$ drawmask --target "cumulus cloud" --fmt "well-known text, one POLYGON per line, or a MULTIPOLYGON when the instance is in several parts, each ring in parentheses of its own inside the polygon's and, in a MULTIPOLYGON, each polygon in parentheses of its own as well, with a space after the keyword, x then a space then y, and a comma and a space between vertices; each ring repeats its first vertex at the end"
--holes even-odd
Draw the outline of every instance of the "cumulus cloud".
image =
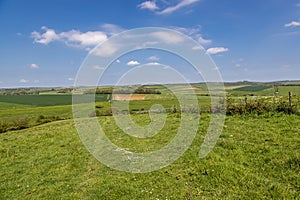
POLYGON ((298 21, 293 21, 284 25, 286 27, 295 27, 300 26, 300 22, 298 21))
POLYGON ((30 81, 25 79, 20 79, 19 82, 22 83, 28 83, 30 81))
POLYGON ((45 44, 45 45, 55 41, 60 41, 65 43, 70 46, 75 47, 87 48, 93 46, 95 46, 100 43, 106 40, 107 38, 107 34, 101 31, 95 31, 81 32, 77 30, 71 30, 66 32, 56 33, 55 29, 50 29, 44 26, 41 29, 45 32, 41 33, 40 33, 36 31, 35 31, 31 33, 31 37, 33 38, 35 43, 45 44))
POLYGON ((110 35, 114 35, 119 33, 125 31, 125 29, 117 25, 108 23, 105 23, 101 25, 101 29, 107 34, 110 35))
POLYGON ((90 52, 93 55, 104 57, 108 57, 112 55, 118 51, 120 47, 120 44, 117 44, 110 41, 110 42, 103 43, 102 45, 90 52))
POLYGON ((135 66, 141 64, 137 61, 133 60, 131 62, 130 60, 127 64, 127 66, 135 66))
POLYGON ((159 61, 159 58, 156 56, 151 56, 147 58, 148 60, 155 61, 159 61))
POLYGON ((120 63, 122 62, 118 59, 114 62, 119 63, 120 63))
POLYGON ((68 80, 69 81, 74 81, 74 78, 69 77, 68 80))
POLYGON ((147 66, 156 66, 163 65, 157 62, 151 62, 149 63, 144 64, 147 66))
POLYGON ((162 31, 159 31, 151 33, 151 35, 166 43, 174 44, 179 43, 184 41, 186 39, 182 36, 177 34, 175 34, 168 32, 162 31))
POLYGON ((173 6, 168 7, 159 12, 156 13, 158 14, 170 14, 182 8, 197 2, 201 0, 181 0, 179 3, 173 6))
POLYGON ((141 9, 147 9, 153 11, 158 9, 160 8, 156 5, 155 1, 147 1, 143 2, 137 6, 141 9))
POLYGON ((39 67, 37 64, 33 63, 31 65, 30 63, 30 68, 34 69, 38 69, 39 67))
POLYGON ((207 51, 207 55, 208 54, 212 55, 225 52, 229 51, 229 49, 228 48, 220 47, 216 47, 212 48, 207 49, 206 53, 207 51))
POLYGON ((104 33, 100 31, 90 31, 83 33, 77 30, 70 30, 72 31, 64 32, 63 32, 59 34, 59 38, 65 42, 70 45, 85 47, 91 46, 95 46, 100 43, 106 40, 107 39, 107 35, 104 33))
POLYGON ((31 34, 31 35, 34 39, 34 42, 42 44, 47 44, 56 40, 59 40, 59 35, 56 34, 55 30, 51 29, 46 28, 48 27, 42 26, 41 29, 45 32, 43 33, 42 34, 36 31, 33 31, 31 34))

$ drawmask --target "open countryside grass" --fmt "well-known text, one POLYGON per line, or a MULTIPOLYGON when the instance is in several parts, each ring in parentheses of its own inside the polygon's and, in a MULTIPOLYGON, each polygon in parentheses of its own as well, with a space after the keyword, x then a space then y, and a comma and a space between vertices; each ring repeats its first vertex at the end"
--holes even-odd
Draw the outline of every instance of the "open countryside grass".
MULTIPOLYGON (((260 115, 250 114, 227 116, 223 132, 214 148, 206 158, 200 159, 198 154, 209 124, 210 115, 202 112, 210 109, 210 97, 199 95, 198 100, 202 111, 199 129, 194 142, 186 153, 171 165, 158 171, 144 174, 134 174, 115 171, 98 162, 87 150, 83 145, 78 136, 72 120, 72 107, 69 102, 71 95, 49 95, 50 100, 58 104, 70 104, 68 105, 52 105, 42 106, 46 102, 39 102, 39 95, 6 95, 12 97, 12 104, 8 99, 0 103, 0 120, 6 120, 12 122, 16 119, 26 117, 34 127, 16 131, 9 131, 0 135, 0 199, 296 199, 300 198, 300 116, 283 114, 276 112, 264 113, 260 115), (37 119, 41 116, 56 116, 60 119, 68 119, 37 126, 37 119)), ((135 152, 146 152, 156 150, 168 144, 175 135, 178 129, 181 114, 170 112, 163 130, 152 138, 140 139, 131 137, 119 129, 112 116, 102 116, 98 118, 109 139, 118 146, 123 147, 135 152)), ((178 102, 175 97, 167 91, 163 94, 147 94, 144 100, 129 101, 129 111, 140 111, 149 110, 153 104, 159 104, 167 108, 179 107, 178 102)), ((133 121, 140 125, 147 125, 151 121, 148 114, 132 114, 133 121)), ((96 99, 96 109, 104 113, 111 107, 106 97, 96 99)), ((288 97, 277 97, 247 96, 249 103, 258 100, 273 102, 273 98, 288 101, 288 97)), ((250 95, 245 91, 234 91, 233 89, 226 92, 236 92, 232 98, 236 103, 245 102, 245 95, 250 95)), ((286 88, 279 93, 285 92, 292 88, 296 91, 299 86, 281 86, 286 88)), ((295 96, 293 103, 299 111, 300 99, 295 96)), ((205 85, 199 84, 196 93, 205 92, 205 85)), ((261 94, 274 91, 270 88, 256 92, 261 94)), ((184 86, 177 86, 179 92, 184 91, 184 86)), ((118 103, 127 103, 127 101, 119 101, 118 103)))
MULTIPOLYGON (((1 159, 0 164, 1 168, 0 175, 0 193, 2 199, 132 199, 267 199, 298 199, 300 194, 300 131, 299 126, 300 120, 299 116, 278 114, 274 116, 263 115, 237 116, 227 117, 225 128, 217 144, 210 154, 204 159, 199 159, 198 154, 209 120, 209 115, 202 115, 198 133, 190 149, 179 159, 169 166, 161 170, 145 174, 132 174, 112 170, 97 161, 90 155, 81 142, 76 132, 72 120, 51 123, 25 130, 10 132, 0 135, 0 153, 1 159)), ((130 143, 126 140, 118 140, 118 134, 122 138, 123 133, 119 131, 108 132, 108 136, 114 141, 133 149, 141 145, 144 141, 130 143)), ((117 130, 113 121, 112 117, 100 117, 100 122, 108 130, 117 130)), ((173 138, 163 132, 160 139, 169 140, 173 138)), ((148 143, 149 148, 156 148, 156 143, 148 143)), ((171 122, 170 127, 176 121, 176 117, 172 117, 175 121, 171 122)), ((137 118, 147 117, 138 114, 137 118)))
MULTIPOLYGON (((72 103, 72 96, 71 94, 67 94, 61 95, 63 94, 57 94, 53 95, 0 95, 0 102, 6 102, 11 103, 28 105, 37 106, 47 106, 66 105, 71 105, 72 103)), ((97 94, 96 97, 96 101, 103 101, 107 100, 107 95, 101 94, 97 94)))
POLYGON ((18 108, 20 108, 33 107, 29 105, 19 104, 4 102, 0 102, 0 110, 13 109, 18 108))
POLYGON ((27 107, 1 110, 0 115, 0 119, 9 120, 10 120, 23 117, 27 117, 33 120, 35 120, 38 116, 42 115, 51 116, 59 116, 63 118, 71 118, 72 116, 72 106, 70 105, 66 105, 62 106, 55 106, 35 107, 27 107))

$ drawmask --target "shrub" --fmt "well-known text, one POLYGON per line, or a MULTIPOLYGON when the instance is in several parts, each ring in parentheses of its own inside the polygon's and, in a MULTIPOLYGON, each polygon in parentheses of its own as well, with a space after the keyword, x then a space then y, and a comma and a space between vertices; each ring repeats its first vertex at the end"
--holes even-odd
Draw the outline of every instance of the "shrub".
POLYGON ((100 114, 96 116, 112 116, 112 112, 111 109, 106 109, 106 110, 99 113, 100 114))
POLYGON ((95 107, 98 108, 103 108, 103 104, 101 103, 96 103, 95 107))
POLYGON ((29 127, 29 123, 30 119, 27 117, 20 117, 22 118, 17 118, 13 120, 13 124, 15 129, 17 130, 24 129, 29 127))
POLYGON ((278 98, 280 99, 274 98, 263 98, 265 99, 260 98, 260 99, 249 100, 248 101, 246 97, 244 102, 242 99, 236 100, 230 98, 228 99, 227 100, 227 107, 226 112, 228 115, 239 114, 262 114, 268 112, 282 112, 288 114, 300 114, 299 110, 298 110, 296 105, 290 106, 289 104, 289 100, 285 98, 278 98))
POLYGON ((10 125, 7 121, 3 120, 0 120, 0 133, 3 133, 7 131, 10 125))
POLYGON ((64 118, 62 118, 58 116, 48 116, 40 115, 37 119, 37 121, 36 119, 37 124, 41 124, 48 123, 54 121, 62 120, 64 118))

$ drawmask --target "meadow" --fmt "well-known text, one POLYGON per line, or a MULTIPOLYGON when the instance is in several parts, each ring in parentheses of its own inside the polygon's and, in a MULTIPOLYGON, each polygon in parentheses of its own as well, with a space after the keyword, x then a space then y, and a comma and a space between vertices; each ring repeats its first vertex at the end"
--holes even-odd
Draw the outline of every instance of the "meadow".
MULTIPOLYGON (((170 165, 160 170, 147 173, 128 173, 114 170, 97 161, 84 146, 79 137, 74 124, 70 102, 70 94, 20 95, 0 95, 0 121, 4 121, 14 127, 19 119, 28 119, 28 126, 20 129, 12 127, 0 135, 0 199, 300 199, 300 127, 299 86, 280 86, 275 98, 274 93, 274 88, 246 83, 225 85, 229 98, 228 105, 232 112, 227 115, 221 136, 212 151, 203 159, 199 158, 199 151, 208 127, 211 115, 209 111, 210 99, 204 85, 195 84, 195 89, 201 109, 198 131, 191 146, 180 158, 170 165), (289 112, 288 91, 293 91, 295 112, 289 112), (249 102, 245 104, 245 96, 249 102), (287 110, 277 109, 287 107, 287 110)), ((148 94, 144 101, 130 101, 130 106, 128 111, 135 122, 142 126, 149 124, 151 120, 145 111, 149 110, 153 104, 161 104, 166 108, 170 108, 164 128, 155 137, 143 139, 130 137, 117 126, 113 117, 108 113, 111 109, 111 103, 107 102, 107 97, 99 96, 95 104, 99 114, 98 120, 108 137, 114 144, 135 152, 146 152, 160 149, 174 138, 178 130, 181 115, 177 108, 174 113, 174 107, 179 106, 177 101, 167 94, 163 96, 158 94, 148 94)), ((184 91, 184 86, 178 86, 178 90, 184 91)))

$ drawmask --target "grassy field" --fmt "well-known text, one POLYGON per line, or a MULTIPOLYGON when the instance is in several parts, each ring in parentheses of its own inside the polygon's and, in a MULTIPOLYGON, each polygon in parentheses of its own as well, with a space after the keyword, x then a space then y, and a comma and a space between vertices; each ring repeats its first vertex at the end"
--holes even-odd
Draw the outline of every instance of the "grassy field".
MULTIPOLYGON (((190 149, 179 159, 169 166, 161 170, 145 174, 131 174, 113 170, 103 165, 90 155, 81 142, 76 132, 72 120, 51 123, 25 130, 5 133, 0 135, 0 154, 1 158, 0 187, 1 199, 225 199, 298 199, 300 194, 300 131, 299 126, 300 120, 299 116, 278 114, 274 116, 239 116, 227 117, 224 131, 212 152, 204 159, 198 159, 198 152, 208 125, 209 115, 202 115, 197 135, 190 149)), ((114 142, 136 151, 145 149, 143 139, 131 141, 118 129, 114 123, 112 117, 100 117, 100 123, 108 130, 108 137, 114 142)), ((162 135, 151 141, 146 142, 150 149, 160 148, 155 144, 159 141, 169 141, 176 130, 176 116, 172 116, 168 129, 164 129, 162 135)), ((145 115, 134 116, 140 121, 145 115)))
MULTIPOLYGON (((117 171, 109 168, 98 161, 90 154, 81 141, 76 131, 72 117, 71 94, 52 94, 38 95, 0 95, 0 121, 6 121, 13 124, 20 119, 29 119, 29 125, 26 129, 11 131, 0 134, 0 199, 156 199, 300 199, 300 116, 281 112, 264 112, 260 114, 234 114, 226 117, 225 125, 222 133, 214 149, 203 159, 198 158, 198 154, 210 121, 210 114, 202 112, 198 131, 192 144, 185 154, 172 164, 158 171, 144 174, 134 174, 117 171)), ((112 116, 103 116, 97 118, 108 138, 115 144, 135 152, 146 152, 156 150, 168 144, 176 134, 179 127, 181 114, 169 112, 163 129, 152 138, 142 139, 131 137, 118 128, 112 116)), ((246 84, 224 84, 232 98, 230 106, 239 109, 241 102, 245 101, 244 95, 255 94, 259 96, 248 97, 248 106, 262 107, 261 102, 273 102, 274 87, 263 87, 246 84)), ((129 101, 129 111, 140 111, 149 110, 153 104, 160 104, 168 108, 178 107, 178 101, 167 91, 163 91, 163 95, 147 94, 144 101, 129 101)), ((208 91, 204 84, 193 84, 202 111, 210 108, 210 97, 206 95, 208 91)), ((290 91, 297 95, 299 91, 299 86, 279 86, 279 97, 275 97, 283 109, 288 106, 286 94, 290 91), (280 103, 283 99, 285 104, 280 103)), ((108 101, 106 95, 98 95, 96 99, 96 109, 103 114, 112 108, 108 101)), ((132 114, 133 121, 142 126, 149 124, 151 120, 148 114, 132 114)), ((182 85, 176 85, 175 90, 188 95, 190 91, 185 91, 182 85)), ((294 98, 295 109, 300 109, 300 98, 294 98)), ((164 90, 164 87, 145 86, 149 88, 164 90)))
MULTIPOLYGON (((0 95, 0 102, 5 102, 10 103, 27 105, 38 106, 47 106, 66 105, 71 105, 72 103, 72 95, 70 94, 54 94, 52 95, 0 95)), ((107 95, 98 94, 100 95, 96 95, 96 101, 104 101, 107 99, 107 95)))

